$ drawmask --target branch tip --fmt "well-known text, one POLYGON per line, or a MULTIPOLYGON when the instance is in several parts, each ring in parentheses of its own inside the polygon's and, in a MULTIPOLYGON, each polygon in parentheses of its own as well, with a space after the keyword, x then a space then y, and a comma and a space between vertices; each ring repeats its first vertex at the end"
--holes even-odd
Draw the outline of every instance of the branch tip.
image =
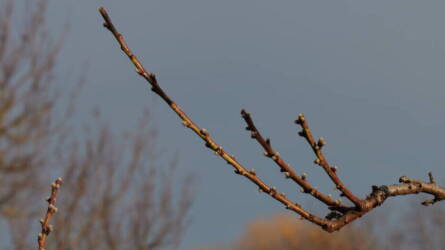
POLYGON ((39 221, 41 225, 41 231, 38 235, 38 242, 39 250, 44 250, 47 236, 53 231, 53 226, 49 224, 49 222, 51 218, 58 210, 56 206, 55 205, 56 201, 56 197, 59 189, 62 184, 62 178, 58 178, 52 183, 51 184, 51 192, 50 196, 45 200, 49 203, 48 206, 47 211, 44 218, 43 218, 39 221))
POLYGON ((434 178, 432 174, 432 172, 428 172, 429 179, 431 184, 435 184, 435 182, 434 178))
POLYGON ((297 120, 295 122, 300 125, 302 125, 305 121, 304 113, 303 115, 301 112, 298 116, 297 120))

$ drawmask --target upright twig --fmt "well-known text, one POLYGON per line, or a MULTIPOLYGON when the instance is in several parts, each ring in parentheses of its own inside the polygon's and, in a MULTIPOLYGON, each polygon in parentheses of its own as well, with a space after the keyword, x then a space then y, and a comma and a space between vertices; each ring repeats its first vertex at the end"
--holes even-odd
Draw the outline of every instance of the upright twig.
POLYGON ((298 119, 294 122, 302 127, 302 129, 299 133, 299 135, 305 138, 309 144, 316 156, 314 163, 322 167, 336 186, 336 188, 340 191, 342 196, 346 196, 350 201, 354 203, 359 210, 362 210, 364 207, 364 202, 357 197, 348 189, 346 187, 337 175, 336 172, 337 168, 334 166, 330 166, 322 151, 322 147, 326 146, 326 142, 324 138, 319 138, 318 141, 315 141, 307 122, 303 114, 299 114, 298 119))
POLYGON ((48 203, 48 206, 47 211, 45 215, 45 217, 40 220, 41 228, 41 233, 39 233, 38 238, 38 249, 41 250, 45 250, 45 247, 46 239, 53 229, 53 226, 49 224, 49 222, 51 218, 57 211, 57 207, 55 206, 56 202, 56 197, 59 189, 62 184, 62 180, 63 179, 60 178, 56 179, 56 181, 51 184, 51 193, 49 197, 45 199, 48 203))
POLYGON ((430 182, 426 183, 418 180, 401 177, 398 184, 393 185, 373 186, 372 191, 365 199, 361 199, 356 196, 345 186, 336 173, 336 167, 329 164, 321 149, 326 143, 322 137, 317 142, 313 137, 306 120, 302 114, 298 116, 296 123, 303 128, 299 134, 306 139, 316 156, 315 163, 321 166, 341 193, 341 195, 346 197, 355 205, 351 207, 344 206, 341 202, 319 192, 306 180, 307 176, 304 174, 300 176, 292 169, 272 147, 269 139, 264 139, 254 124, 248 112, 242 110, 241 114, 247 124, 246 130, 251 131, 251 137, 257 140, 260 145, 264 148, 266 156, 274 160, 286 177, 292 179, 301 187, 303 192, 308 193, 328 206, 331 211, 323 219, 303 209, 300 205, 289 200, 283 193, 279 193, 276 187, 270 186, 258 177, 254 169, 249 170, 237 161, 233 155, 227 153, 220 145, 216 143, 206 130, 195 124, 186 114, 160 87, 154 74, 147 71, 139 60, 129 48, 124 39, 113 24, 108 14, 104 8, 100 8, 99 11, 105 20, 104 27, 108 29, 116 39, 122 50, 129 58, 136 68, 136 72, 151 85, 151 90, 160 96, 181 119, 184 126, 190 129, 204 141, 206 146, 223 159, 235 169, 235 173, 243 176, 258 186, 260 192, 264 192, 282 204, 287 208, 297 213, 302 217, 320 226, 326 231, 331 232, 338 230, 349 223, 365 214, 374 208, 382 204, 389 197, 409 194, 426 193, 433 195, 435 199, 423 202, 426 206, 445 199, 445 188, 438 186, 435 182, 431 174, 429 174, 430 182))
POLYGON ((302 188, 301 191, 309 194, 313 196, 317 199, 324 203, 328 206, 336 210, 345 210, 349 209, 342 205, 340 200, 335 200, 330 196, 324 194, 320 192, 307 181, 307 175, 308 174, 304 173, 300 176, 291 168, 289 164, 285 162, 281 155, 273 149, 270 139, 264 139, 260 132, 256 127, 249 113, 243 109, 241 112, 241 114, 247 125, 246 130, 251 131, 251 138, 257 140, 258 142, 265 150, 264 155, 270 158, 280 167, 280 171, 284 173, 286 177, 291 179, 297 183, 302 188))

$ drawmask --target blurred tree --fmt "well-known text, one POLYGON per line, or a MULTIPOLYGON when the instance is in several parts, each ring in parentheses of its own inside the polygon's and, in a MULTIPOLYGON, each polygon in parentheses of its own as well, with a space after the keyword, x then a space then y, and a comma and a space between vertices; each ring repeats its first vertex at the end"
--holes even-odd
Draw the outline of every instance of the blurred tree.
POLYGON ((48 185, 56 175, 63 177, 64 183, 58 198, 58 212, 52 222, 56 227, 47 240, 47 249, 153 249, 172 248, 178 245, 187 225, 189 208, 193 199, 191 189, 192 181, 190 177, 177 176, 177 160, 160 164, 156 140, 156 132, 147 111, 138 126, 129 133, 118 134, 97 115, 83 135, 71 132, 69 122, 73 115, 78 89, 67 95, 72 96, 69 103, 60 101, 55 67, 59 59, 58 55, 64 42, 63 35, 54 43, 46 30, 45 18, 48 1, 44 0, 26 1, 0 0, 0 228, 1 234, 0 249, 31 249, 36 247, 39 221, 46 205, 43 199, 48 193, 48 185))
POLYGON ((445 249, 445 239, 443 235, 445 228, 445 206, 440 204, 426 208, 419 203, 421 202, 405 201, 397 204, 397 208, 402 205, 405 209, 388 208, 384 211, 377 210, 376 213, 369 214, 366 218, 349 226, 338 232, 328 233, 300 220, 296 220, 294 216, 282 214, 267 218, 260 218, 248 224, 243 234, 233 243, 223 246, 207 247, 199 248, 199 250, 270 250, 274 249, 287 250, 314 250, 321 249, 332 250, 337 249, 394 250, 440 250, 445 249))
POLYGON ((295 216, 285 215, 284 214, 265 219, 258 219, 249 224, 244 232, 236 242, 224 247, 217 247, 203 248, 200 250, 221 250, 225 249, 242 250, 273 250, 277 249, 284 250, 332 250, 336 249, 349 250, 370 250, 383 249, 376 242, 374 235, 364 228, 359 228, 351 225, 338 232, 331 233, 327 233, 321 229, 308 224, 300 220, 296 220, 295 216))
POLYGON ((406 246, 405 249, 423 249, 440 250, 445 249, 445 240, 444 236, 445 228, 445 207, 442 203, 437 206, 428 207, 428 211, 424 211, 424 207, 422 207, 418 204, 412 204, 409 211, 401 218, 408 225, 402 228, 405 230, 397 230, 401 240, 404 244, 398 244, 406 246))
POLYGON ((419 249, 432 250, 440 250, 445 249, 445 239, 442 234, 445 230, 445 206, 441 203, 426 208, 417 201, 404 201, 405 205, 403 210, 397 209, 393 209, 383 215, 385 217, 378 219, 374 217, 373 222, 372 230, 378 237, 380 242, 389 250, 415 250, 419 249))
POLYGON ((29 2, 26 7, 26 13, 22 13, 20 23, 14 18, 14 0, 3 0, 0 6, 0 153, 0 207, 3 213, 12 213, 11 206, 16 202, 15 198, 22 199, 22 193, 31 191, 31 186, 36 184, 41 174, 39 174, 46 162, 44 156, 47 152, 47 144, 56 124, 53 118, 53 113, 57 99, 54 89, 53 73, 55 61, 61 45, 62 39, 55 43, 49 40, 44 29, 44 13, 46 6, 46 1, 37 1, 33 4, 29 2))
POLYGON ((177 247, 188 221, 187 215, 192 201, 191 185, 192 181, 190 178, 181 179, 176 177, 177 160, 173 160, 168 164, 159 164, 157 160, 156 137, 156 131, 151 125, 150 118, 147 114, 133 133, 120 136, 113 134, 108 126, 99 122, 87 134, 87 138, 84 143, 70 146, 71 150, 61 150, 61 163, 65 166, 63 178, 64 182, 62 193, 58 206, 61 212, 55 217, 55 225, 57 229, 50 235, 48 249, 157 249, 168 246, 177 247), (175 198, 174 188, 180 188, 179 198, 175 198), (63 192, 69 195, 63 196, 63 192))

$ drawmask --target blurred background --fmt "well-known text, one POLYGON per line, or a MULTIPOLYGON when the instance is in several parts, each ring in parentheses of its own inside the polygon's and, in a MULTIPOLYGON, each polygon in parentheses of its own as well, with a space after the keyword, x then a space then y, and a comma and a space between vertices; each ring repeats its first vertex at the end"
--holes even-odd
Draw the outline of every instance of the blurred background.
POLYGON ((44 214, 50 182, 61 175, 65 181, 59 195, 59 213, 54 217, 55 231, 48 238, 48 249, 346 249, 441 249, 445 206, 439 203, 427 209, 419 204, 427 197, 419 196, 391 198, 382 206, 338 233, 326 234, 310 223, 298 220, 298 215, 285 213, 281 204, 258 192, 252 183, 234 174, 232 168, 205 148, 201 140, 182 126, 176 116, 135 72, 111 35, 102 25, 103 21, 97 10, 101 6, 106 8, 119 31, 126 37, 128 45, 150 71, 157 73, 159 83, 175 102, 183 108, 197 124, 207 129, 216 141, 248 168, 255 168, 259 176, 308 210, 324 217, 327 209, 314 199, 300 192, 295 184, 285 179, 255 141, 251 140, 239 113, 242 108, 248 109, 263 135, 271 138, 274 147, 298 173, 307 173, 309 182, 323 192, 338 197, 332 183, 322 171, 313 164, 314 156, 293 123, 298 113, 304 113, 316 137, 324 136, 328 143, 324 151, 330 163, 339 167, 338 172, 344 183, 358 196, 363 197, 370 193, 372 185, 394 184, 403 175, 427 181, 427 173, 431 170, 440 184, 445 182, 443 149, 445 118, 445 74, 445 34, 443 30, 445 2, 428 0, 420 2, 411 0, 375 1, 216 1, 212 0, 166 1, 82 1, 52 0, 24 1, 0 0, 0 214, 1 249, 27 249, 34 247, 39 227, 38 219, 44 214))

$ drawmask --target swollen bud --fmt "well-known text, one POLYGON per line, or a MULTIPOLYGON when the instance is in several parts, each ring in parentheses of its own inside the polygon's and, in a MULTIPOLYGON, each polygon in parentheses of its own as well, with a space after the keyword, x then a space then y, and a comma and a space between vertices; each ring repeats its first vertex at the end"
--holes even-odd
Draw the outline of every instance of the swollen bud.
POLYGON ((319 138, 317 145, 321 148, 326 145, 326 140, 325 139, 321 137, 322 138, 319 138))

